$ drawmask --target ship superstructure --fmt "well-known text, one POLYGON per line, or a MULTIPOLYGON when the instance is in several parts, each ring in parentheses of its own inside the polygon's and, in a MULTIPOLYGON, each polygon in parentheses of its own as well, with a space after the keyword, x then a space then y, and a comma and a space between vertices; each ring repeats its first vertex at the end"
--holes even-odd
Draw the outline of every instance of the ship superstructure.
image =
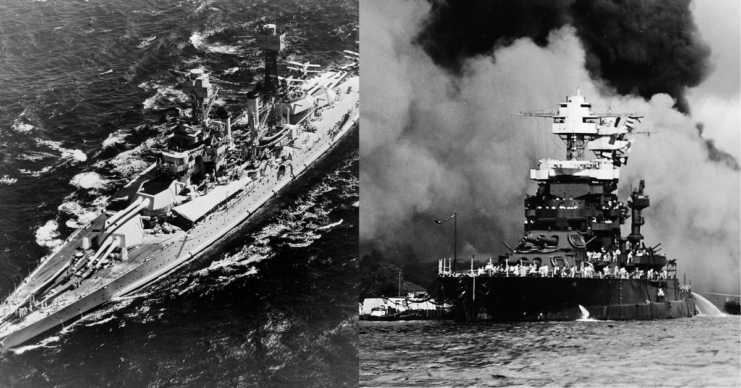
POLYGON ((646 319, 685 316, 695 314, 694 302, 687 287, 681 287, 676 277, 676 263, 660 252, 660 243, 652 247, 644 245, 641 227, 645 222, 641 211, 650 205, 643 180, 633 189, 626 203, 621 202, 617 195, 620 168, 626 164, 636 133, 635 129, 643 116, 637 114, 597 113, 577 89, 576 95, 570 96, 552 112, 532 112, 521 115, 552 119, 552 132, 566 143, 566 159, 541 159, 537 169, 530 169, 529 177, 538 183, 538 192, 525 198, 524 236, 511 251, 476 268, 472 261, 470 270, 457 270, 449 259, 442 259, 439 264, 440 282, 447 299, 457 299, 460 313, 471 319, 483 311, 487 317, 498 320, 576 319, 587 314, 592 318, 609 319, 646 319), (622 236, 620 227, 630 219, 630 234, 622 236))
POLYGON ((285 35, 273 23, 260 27, 257 36, 258 47, 265 52, 265 76, 248 95, 243 111, 238 117, 211 117, 211 108, 219 92, 213 78, 203 68, 187 71, 181 89, 190 99, 190 113, 180 121, 169 136, 167 148, 160 153, 155 162, 115 194, 105 212, 88 225, 74 232, 60 248, 43 259, 41 263, 0 305, 0 352, 5 351, 68 321, 77 319, 86 312, 115 298, 124 296, 172 272, 232 230, 309 167, 357 123, 359 116, 359 78, 357 65, 341 66, 334 70, 306 72, 298 79, 278 77, 277 57, 284 47, 285 35))

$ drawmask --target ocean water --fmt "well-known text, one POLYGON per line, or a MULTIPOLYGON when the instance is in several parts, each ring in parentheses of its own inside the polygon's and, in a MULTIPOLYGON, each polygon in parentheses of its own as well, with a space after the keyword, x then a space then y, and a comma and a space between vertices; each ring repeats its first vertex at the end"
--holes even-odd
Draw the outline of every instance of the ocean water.
POLYGON ((698 317, 658 321, 607 321, 539 322, 502 324, 480 323, 469 324, 437 321, 391 322, 360 322, 360 386, 409 387, 457 386, 563 386, 612 387, 623 386, 698 387, 741 387, 741 318, 737 316, 698 317))
MULTIPOLYGON (((261 61, 253 48, 255 27, 271 21, 289 27, 286 59, 329 66, 345 61, 342 49, 357 51, 357 2, 348 0, 272 1, 71 1, 7 0, 0 7, 0 159, 0 197, 0 298, 6 295, 55 246, 104 207, 110 194, 153 160, 152 148, 183 113, 184 96, 177 90, 178 72, 201 66, 215 77, 238 85, 223 83, 216 109, 239 113, 240 101, 255 80, 261 61)), ((357 384, 357 340, 356 301, 358 217, 358 131, 356 127, 318 165, 202 257, 134 297, 113 302, 66 327, 8 353, 0 362, 0 387, 205 386, 349 386, 357 384)))

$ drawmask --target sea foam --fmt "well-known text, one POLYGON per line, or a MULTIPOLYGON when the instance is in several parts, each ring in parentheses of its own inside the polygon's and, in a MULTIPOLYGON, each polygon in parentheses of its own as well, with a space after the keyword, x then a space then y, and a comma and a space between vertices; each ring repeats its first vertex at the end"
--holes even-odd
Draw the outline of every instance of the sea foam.
POLYGON ((74 176, 70 182, 74 186, 85 189, 94 190, 98 190, 103 189, 111 182, 104 178, 99 174, 95 172, 84 172, 74 176))
POLYGON ((51 248, 56 248, 62 244, 62 240, 55 238, 59 236, 58 227, 58 223, 54 220, 49 220, 46 224, 40 227, 37 230, 35 235, 37 244, 44 247, 51 248))

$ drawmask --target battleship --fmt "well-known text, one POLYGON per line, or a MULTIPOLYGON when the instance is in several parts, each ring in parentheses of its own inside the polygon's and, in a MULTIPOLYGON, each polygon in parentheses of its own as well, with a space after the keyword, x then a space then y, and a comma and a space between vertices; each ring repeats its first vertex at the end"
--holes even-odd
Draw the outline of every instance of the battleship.
POLYGON ((537 169, 530 169, 529 178, 538 184, 537 192, 524 198, 524 235, 513 248, 505 243, 507 253, 477 264, 471 259, 470 267, 450 258, 440 259, 438 265, 438 279, 431 294, 440 301, 454 304, 454 314, 457 320, 527 321, 592 319, 601 320, 644 320, 689 317, 697 314, 691 287, 678 280, 676 260, 668 260, 659 245, 646 245, 640 229, 646 221, 641 212, 651 204, 644 180, 633 187, 626 203, 620 201, 617 194, 620 168, 626 164, 642 116, 634 113, 597 113, 577 89, 576 95, 570 96, 553 111, 520 113, 525 116, 544 118, 552 120, 552 132, 566 143, 566 160, 541 159, 537 169), (629 220, 630 233, 625 237, 621 232, 621 227, 629 220), (587 150, 594 154, 593 160, 586 157, 587 150))
POLYGON ((264 54, 264 77, 247 95, 243 108, 237 117, 213 115, 211 111, 219 92, 218 80, 200 68, 175 73, 186 77, 180 88, 189 98, 190 112, 173 127, 166 146, 157 156, 156 161, 116 192, 104 212, 87 225, 76 230, 61 246, 41 260, 40 265, 0 304, 0 352, 5 353, 9 349, 80 318, 86 313, 110 301, 126 297, 181 267, 227 234, 308 169, 359 122, 359 54, 345 50, 348 62, 323 71, 315 64, 288 61, 291 77, 278 76, 278 59, 284 50, 286 33, 272 23, 259 27, 255 37, 257 46, 264 54))

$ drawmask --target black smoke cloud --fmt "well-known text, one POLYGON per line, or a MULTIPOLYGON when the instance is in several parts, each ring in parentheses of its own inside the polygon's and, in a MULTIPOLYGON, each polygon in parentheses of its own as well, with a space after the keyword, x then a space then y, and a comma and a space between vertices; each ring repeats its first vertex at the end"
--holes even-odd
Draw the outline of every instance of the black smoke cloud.
POLYGON ((703 137, 704 127, 704 123, 696 123, 696 127, 699 136, 704 142, 708 155, 708 159, 717 163, 723 164, 734 171, 738 172, 741 171, 741 167, 737 159, 732 155, 716 146, 714 139, 707 139, 703 137))
POLYGON ((437 64, 456 74, 462 74, 465 59, 477 55, 492 55, 499 48, 508 46, 520 38, 529 38, 540 47, 547 47, 550 32, 567 24, 574 26, 586 53, 586 68, 593 79, 622 95, 636 95, 648 100, 656 93, 667 93, 675 99, 675 108, 684 113, 690 113, 685 96, 686 88, 699 85, 709 72, 710 48, 700 40, 690 9, 690 0, 669 1, 625 0, 548 0, 432 1, 430 18, 416 40, 437 64))

